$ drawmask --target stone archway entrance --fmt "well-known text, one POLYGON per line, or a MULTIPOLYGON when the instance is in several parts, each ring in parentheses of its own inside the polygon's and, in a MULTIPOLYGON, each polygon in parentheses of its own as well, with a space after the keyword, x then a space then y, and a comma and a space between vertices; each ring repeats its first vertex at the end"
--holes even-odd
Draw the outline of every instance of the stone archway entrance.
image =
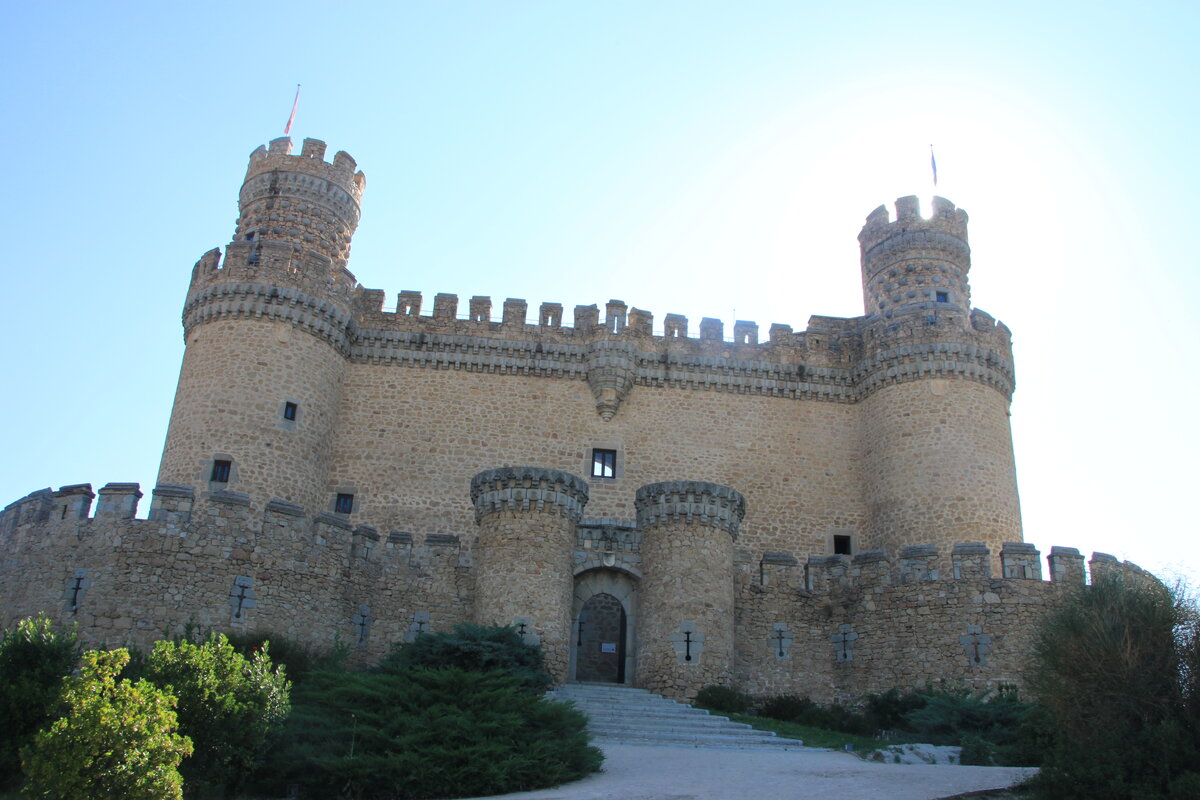
POLYGON ((635 585, 633 577, 616 569, 592 569, 577 576, 575 584, 569 679, 584 682, 632 683, 634 663, 634 603, 635 585))

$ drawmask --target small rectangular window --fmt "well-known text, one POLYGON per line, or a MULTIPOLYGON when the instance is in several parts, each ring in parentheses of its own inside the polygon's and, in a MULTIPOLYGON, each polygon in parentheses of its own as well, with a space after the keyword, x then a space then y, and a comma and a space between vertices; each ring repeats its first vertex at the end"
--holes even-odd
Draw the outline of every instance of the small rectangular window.
POLYGON ((592 467, 591 474, 592 477, 606 478, 615 478, 616 454, 616 450, 597 449, 593 449, 592 467))
POLYGON ((851 536, 847 535, 833 535, 833 542, 834 554, 852 555, 852 547, 851 536))
POLYGON ((948 292, 942 291, 937 291, 935 294, 936 298, 936 302, 941 303, 948 303, 948 292))
POLYGON ((347 514, 351 514, 353 510, 354 494, 349 494, 339 493, 336 497, 334 510, 336 513, 347 514))
POLYGON ((229 481, 231 468, 231 461, 227 460, 214 460, 211 474, 210 481, 215 482, 226 483, 229 481))
POLYGON ((283 413, 283 417, 285 420, 292 421, 296 420, 298 407, 296 403, 292 402, 285 402, 283 413))

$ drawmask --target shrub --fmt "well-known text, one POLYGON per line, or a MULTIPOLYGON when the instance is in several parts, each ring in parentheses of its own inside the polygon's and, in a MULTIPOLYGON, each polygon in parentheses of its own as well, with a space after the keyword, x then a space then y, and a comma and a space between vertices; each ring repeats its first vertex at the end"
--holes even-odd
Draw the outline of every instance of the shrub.
POLYGON ((793 695, 772 696, 761 704, 758 710, 758 715, 789 722, 798 722, 805 725, 801 720, 811 718, 817 706, 810 698, 793 695))
POLYGON ((44 616, 20 620, 12 631, 5 631, 0 643, 0 785, 15 783, 21 774, 19 750, 32 742, 35 733, 53 718, 51 710, 60 692, 63 678, 71 673, 79 659, 78 641, 75 632, 56 633, 49 619, 44 616))
POLYGON ((1172 590, 1145 576, 1120 572, 1095 579, 1092 586, 1071 595, 1040 627, 1034 650, 1034 664, 1029 681, 1048 713, 1056 735, 1035 784, 1041 796, 1060 798, 1166 798, 1188 796, 1200 758, 1200 645, 1197 635, 1198 612, 1194 601, 1178 588, 1172 590))
POLYGON ((695 700, 695 705, 715 711, 727 713, 745 713, 752 703, 751 697, 735 688, 717 685, 710 685, 700 689, 695 700))
POLYGON ((302 784, 308 797, 416 798, 481 796, 548 787, 582 777, 599 769, 603 754, 587 744, 586 717, 568 706, 530 693, 519 678, 498 672, 482 673, 449 668, 378 671, 367 673, 317 672, 296 687, 293 711, 261 771, 263 792, 282 793, 288 783, 302 784))
POLYGON ((875 727, 880 730, 892 730, 905 728, 907 715, 925 706, 927 702, 926 696, 917 692, 909 691, 902 692, 899 688, 891 688, 884 693, 870 694, 865 698, 866 715, 870 717, 875 727))
POLYGON ((289 708, 289 684, 282 669, 273 670, 266 643, 248 659, 236 652, 223 634, 213 634, 204 642, 197 644, 186 640, 157 642, 146 661, 146 676, 152 683, 177 695, 179 727, 194 743, 194 754, 182 767, 189 797, 218 796, 237 787, 254 768, 272 728, 281 722, 289 708))
POLYGON ((520 679, 520 685, 530 692, 541 693, 552 685, 554 679, 544 670, 542 653, 539 647, 526 644, 514 627, 495 627, 461 623, 450 632, 428 633, 419 636, 410 643, 399 645, 378 665, 381 671, 396 672, 417 668, 435 668, 450 667, 473 672, 503 671, 520 679))
POLYGON ((125 650, 91 651, 84 654, 80 677, 65 678, 61 698, 66 713, 36 735, 33 745, 25 750, 26 791, 34 795, 59 800, 180 800, 183 788, 177 765, 193 750, 189 738, 176 734, 175 698, 145 681, 116 680, 129 655, 125 650))
POLYGON ((961 744, 963 738, 969 736, 983 739, 996 745, 1006 745, 1016 741, 1022 720, 1031 705, 1021 701, 1016 691, 1009 689, 972 691, 965 689, 927 690, 921 693, 924 704, 903 715, 903 728, 924 737, 932 744, 943 745, 961 744))
POLYGON ((306 675, 316 670, 334 670, 342 668, 350 653, 350 647, 339 640, 329 647, 322 648, 276 633, 263 631, 246 633, 234 632, 227 635, 229 642, 243 657, 250 658, 268 643, 272 662, 283 667, 288 678, 293 684, 303 680, 306 675))

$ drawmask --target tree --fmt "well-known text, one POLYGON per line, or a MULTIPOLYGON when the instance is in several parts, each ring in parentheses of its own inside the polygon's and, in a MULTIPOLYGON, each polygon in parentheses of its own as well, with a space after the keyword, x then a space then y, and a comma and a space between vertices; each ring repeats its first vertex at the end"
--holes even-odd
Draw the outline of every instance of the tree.
POLYGON ((1035 646, 1030 685, 1049 712, 1055 735, 1037 784, 1045 797, 1104 799, 1195 797, 1200 786, 1200 707, 1198 613, 1196 604, 1181 588, 1170 589, 1149 576, 1126 571, 1098 577, 1091 586, 1072 594, 1058 611, 1050 614, 1041 626, 1035 646))
POLYGON ((25 751, 26 791, 33 796, 61 800, 181 800, 182 780, 177 768, 183 758, 192 752, 191 740, 176 733, 175 698, 144 680, 134 683, 116 678, 129 659, 128 650, 109 651, 89 651, 83 655, 81 675, 64 679, 61 699, 66 713, 36 735, 33 745, 25 751))
POLYGON ((19 749, 30 744, 35 733, 52 719, 51 710, 60 692, 63 678, 70 674, 79 660, 79 647, 75 632, 56 633, 50 620, 43 615, 36 618, 26 618, 19 621, 13 630, 5 632, 0 644, 0 784, 12 782, 21 776, 19 749))
POLYGON ((281 667, 273 669, 266 642, 247 659, 237 652, 223 634, 213 634, 201 644, 185 640, 157 642, 146 661, 146 679, 177 696, 180 731, 192 739, 195 753, 182 767, 189 797, 221 795, 236 788, 253 770, 261 755, 269 734, 288 714, 290 685, 281 667))

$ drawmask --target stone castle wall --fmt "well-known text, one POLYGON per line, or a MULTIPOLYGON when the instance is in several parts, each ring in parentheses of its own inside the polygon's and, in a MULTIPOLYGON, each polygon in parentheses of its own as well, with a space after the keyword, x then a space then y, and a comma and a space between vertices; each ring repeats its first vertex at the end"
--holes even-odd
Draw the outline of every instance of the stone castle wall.
MULTIPOLYGON (((75 623, 85 644, 146 646, 189 625, 224 631, 268 631, 325 648, 337 640, 351 645, 358 663, 373 663, 395 643, 470 620, 525 624, 524 633, 542 644, 555 677, 566 680, 574 618, 593 589, 610 594, 628 609, 633 640, 626 680, 677 697, 691 697, 707 683, 735 683, 755 695, 804 694, 823 701, 852 701, 870 692, 942 681, 979 689, 1020 684, 1037 622, 1069 592, 1084 588, 1084 558, 1071 548, 1053 548, 1044 582, 1040 555, 1032 546, 1010 542, 1000 554, 1001 574, 992 575, 993 554, 982 544, 957 544, 949 554, 932 545, 908 546, 894 560, 877 551, 853 556, 812 556, 804 563, 786 551, 762 554, 733 545, 745 499, 726 487, 684 480, 641 487, 637 528, 580 516, 586 500, 579 478, 536 468, 506 468, 480 473, 474 503, 481 530, 477 564, 451 535, 377 531, 325 512, 309 516, 301 508, 274 499, 255 512, 248 497, 227 490, 195 495, 190 487, 162 485, 156 489, 149 520, 132 519, 140 493, 134 484, 109 484, 90 518, 93 494, 87 485, 34 493, 0 512, 0 624, 43 611, 61 623, 75 623)), ((1115 569, 1146 575, 1134 566, 1097 553, 1090 564, 1093 577, 1115 569)))

